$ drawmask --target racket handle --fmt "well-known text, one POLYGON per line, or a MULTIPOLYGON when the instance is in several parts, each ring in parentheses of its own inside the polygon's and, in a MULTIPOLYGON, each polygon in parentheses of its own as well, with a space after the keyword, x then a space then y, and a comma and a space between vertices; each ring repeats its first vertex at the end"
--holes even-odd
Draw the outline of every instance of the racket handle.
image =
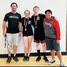
POLYGON ((6 47, 6 34, 5 36, 5 49, 6 47))

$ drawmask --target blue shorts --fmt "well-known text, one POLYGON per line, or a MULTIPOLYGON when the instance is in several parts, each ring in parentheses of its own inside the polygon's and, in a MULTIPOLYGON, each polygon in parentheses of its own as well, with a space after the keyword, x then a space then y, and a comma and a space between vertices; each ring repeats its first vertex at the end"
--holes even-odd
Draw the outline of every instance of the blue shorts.
POLYGON ((60 44, 57 44, 56 41, 58 39, 54 38, 45 38, 46 44, 46 46, 47 50, 51 50, 60 51, 60 44))

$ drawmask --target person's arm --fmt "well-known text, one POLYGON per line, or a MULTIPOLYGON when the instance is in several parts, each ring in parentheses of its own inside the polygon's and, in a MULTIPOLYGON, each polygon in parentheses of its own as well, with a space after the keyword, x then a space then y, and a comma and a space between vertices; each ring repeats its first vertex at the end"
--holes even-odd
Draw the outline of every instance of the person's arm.
POLYGON ((3 36, 7 35, 6 34, 6 23, 8 19, 8 14, 6 14, 3 21, 3 27, 2 25, 3 31, 3 36))
POLYGON ((53 24, 55 28, 56 32, 57 39, 57 43, 61 42, 60 41, 60 26, 58 21, 56 19, 55 22, 53 20, 53 24))
POLYGON ((7 35, 6 34, 6 30, 5 32, 6 28, 6 21, 4 21, 3 24, 2 28, 3 26, 3 36, 7 35))
POLYGON ((19 22, 19 32, 22 32, 22 24, 23 23, 19 22))
POLYGON ((42 18, 44 19, 46 17, 45 14, 42 14, 42 18))
POLYGON ((22 24, 21 15, 19 15, 19 36, 23 35, 22 34, 22 24))
POLYGON ((19 22, 19 36, 23 35, 22 34, 22 24, 23 23, 19 22))
POLYGON ((31 18, 31 23, 34 28, 35 24, 33 16, 31 18))

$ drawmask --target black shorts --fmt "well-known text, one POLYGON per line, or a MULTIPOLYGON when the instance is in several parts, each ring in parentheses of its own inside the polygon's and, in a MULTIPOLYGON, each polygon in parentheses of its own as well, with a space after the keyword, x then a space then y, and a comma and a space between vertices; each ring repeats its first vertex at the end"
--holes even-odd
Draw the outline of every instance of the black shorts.
POLYGON ((45 36, 44 32, 36 32, 38 33, 34 33, 34 42, 38 43, 42 42, 40 43, 45 43, 45 36))
POLYGON ((23 32, 23 37, 25 36, 29 37, 27 36, 33 36, 33 32, 31 30, 30 32, 26 31, 28 32, 23 32))

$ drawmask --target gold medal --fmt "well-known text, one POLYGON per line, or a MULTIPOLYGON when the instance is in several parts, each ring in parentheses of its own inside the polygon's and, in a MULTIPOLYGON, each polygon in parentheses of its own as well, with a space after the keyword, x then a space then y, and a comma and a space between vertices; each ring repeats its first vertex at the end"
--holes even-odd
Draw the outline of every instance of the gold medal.
POLYGON ((37 26, 34 27, 37 28, 37 26))
POLYGON ((25 30, 26 31, 27 31, 26 27, 25 30))

